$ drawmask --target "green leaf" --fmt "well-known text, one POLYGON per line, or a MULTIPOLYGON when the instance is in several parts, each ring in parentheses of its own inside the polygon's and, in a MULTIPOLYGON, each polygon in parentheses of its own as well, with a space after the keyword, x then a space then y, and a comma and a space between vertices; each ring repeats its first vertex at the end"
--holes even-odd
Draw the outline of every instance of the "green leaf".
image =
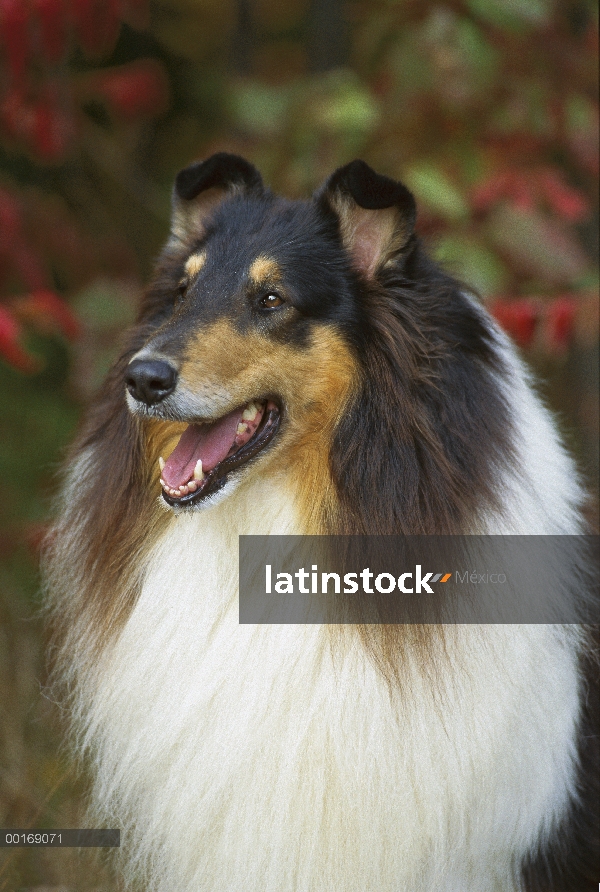
POLYGON ((597 116, 596 105, 586 97, 581 95, 573 95, 568 97, 565 107, 567 126, 570 133, 577 134, 582 132, 586 134, 592 131, 596 132, 597 124, 597 116))
POLYGON ((468 205, 460 192, 447 176, 437 167, 431 164, 413 165, 406 173, 405 178, 407 184, 414 192, 417 198, 432 211, 449 220, 466 220, 469 215, 468 205))
POLYGON ((377 102, 354 73, 344 70, 331 72, 326 78, 319 78, 316 92, 313 119, 317 125, 335 134, 365 137, 379 122, 380 115, 377 102))
POLYGON ((283 125, 287 115, 292 95, 289 88, 274 87, 254 81, 246 81, 235 86, 232 90, 230 98, 230 108, 234 123, 241 127, 249 133, 259 136, 276 135, 283 125))
POLYGON ((549 20, 553 11, 554 3, 550 0, 467 0, 467 5, 471 12, 479 18, 500 28, 519 29, 524 25, 534 26, 543 24, 549 20))
POLYGON ((436 251, 436 257, 446 268, 460 279, 468 286, 472 287, 483 297, 488 297, 503 291, 508 283, 508 273, 505 266, 498 256, 484 246, 466 238, 451 236, 444 236, 438 240, 436 251))
POLYGON ((472 86, 482 89, 489 85, 493 80, 497 70, 498 56, 497 52, 486 39, 476 24, 466 19, 461 19, 456 26, 456 41, 458 52, 468 67, 472 86))
POLYGON ((330 97, 321 104, 319 115, 323 123, 335 130, 347 130, 351 129, 368 130, 376 123, 379 117, 376 106, 371 97, 364 91, 352 89, 346 89, 330 97))

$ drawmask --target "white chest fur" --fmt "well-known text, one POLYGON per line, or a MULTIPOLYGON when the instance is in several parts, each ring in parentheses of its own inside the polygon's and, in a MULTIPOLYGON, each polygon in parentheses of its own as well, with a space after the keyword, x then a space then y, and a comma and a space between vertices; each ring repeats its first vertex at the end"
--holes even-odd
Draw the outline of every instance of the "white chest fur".
POLYGON ((515 892, 512 864, 563 809, 572 784, 574 730, 578 709, 575 645, 568 630, 544 626, 452 627, 437 681, 426 676, 409 653, 401 689, 392 703, 387 688, 359 646, 333 656, 326 626, 239 626, 237 609, 237 536, 239 532, 297 532, 286 491, 245 486, 208 512, 174 518, 150 562, 141 596, 118 641, 99 666, 91 707, 86 713, 87 734, 97 761, 97 799, 105 817, 117 821, 132 860, 130 869, 150 868, 148 888, 168 892, 366 892, 515 892))

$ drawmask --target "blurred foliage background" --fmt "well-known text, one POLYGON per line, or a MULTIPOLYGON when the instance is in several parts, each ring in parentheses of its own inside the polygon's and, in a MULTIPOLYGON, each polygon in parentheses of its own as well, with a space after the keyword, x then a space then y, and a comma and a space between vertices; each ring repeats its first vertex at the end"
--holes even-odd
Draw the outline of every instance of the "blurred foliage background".
MULTIPOLYGON (((598 490, 598 10, 590 0, 208 0, 0 0, 0 827, 64 827, 81 825, 85 787, 62 750, 59 710, 44 693, 45 675, 36 559, 55 488, 55 471, 86 403, 102 381, 168 229, 171 184, 178 168, 220 149, 252 159, 272 187, 291 196, 305 196, 335 168, 357 156, 410 186, 419 200, 419 229, 437 256, 476 289, 546 383, 542 385, 593 492, 598 490)), ((0 890, 117 890, 121 884, 111 868, 89 851, 0 850, 0 890)))

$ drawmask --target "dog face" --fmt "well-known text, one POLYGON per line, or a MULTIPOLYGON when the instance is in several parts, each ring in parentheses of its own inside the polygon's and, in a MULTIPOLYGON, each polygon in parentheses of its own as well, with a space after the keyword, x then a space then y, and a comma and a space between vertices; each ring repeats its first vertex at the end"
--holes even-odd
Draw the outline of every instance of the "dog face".
POLYGON ((162 298, 154 301, 150 337, 129 363, 126 378, 128 404, 133 413, 169 424, 165 448, 167 459, 160 459, 163 498, 170 506, 189 507, 199 504, 269 454, 271 461, 282 461, 284 451, 312 436, 319 440, 330 434, 352 395, 358 372, 352 343, 361 320, 357 278, 372 275, 412 232, 412 217, 397 205, 399 196, 411 205, 404 188, 375 174, 360 162, 355 181, 385 195, 362 196, 363 203, 391 204, 391 208, 362 208, 338 170, 313 202, 293 202, 274 197, 263 189, 258 172, 236 156, 220 155, 181 171, 176 182, 172 237, 166 249, 157 279, 162 298))

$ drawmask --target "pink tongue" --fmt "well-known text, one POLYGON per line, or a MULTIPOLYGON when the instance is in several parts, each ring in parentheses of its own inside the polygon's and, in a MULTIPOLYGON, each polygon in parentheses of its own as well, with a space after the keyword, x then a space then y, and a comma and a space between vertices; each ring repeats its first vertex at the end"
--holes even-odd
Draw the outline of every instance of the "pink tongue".
POLYGON ((241 420, 242 409, 237 409, 212 424, 192 424, 187 427, 174 450, 166 462, 161 476, 170 488, 176 489, 187 482, 192 478, 197 461, 201 458, 204 473, 208 472, 226 457, 235 440, 238 424, 241 420))

